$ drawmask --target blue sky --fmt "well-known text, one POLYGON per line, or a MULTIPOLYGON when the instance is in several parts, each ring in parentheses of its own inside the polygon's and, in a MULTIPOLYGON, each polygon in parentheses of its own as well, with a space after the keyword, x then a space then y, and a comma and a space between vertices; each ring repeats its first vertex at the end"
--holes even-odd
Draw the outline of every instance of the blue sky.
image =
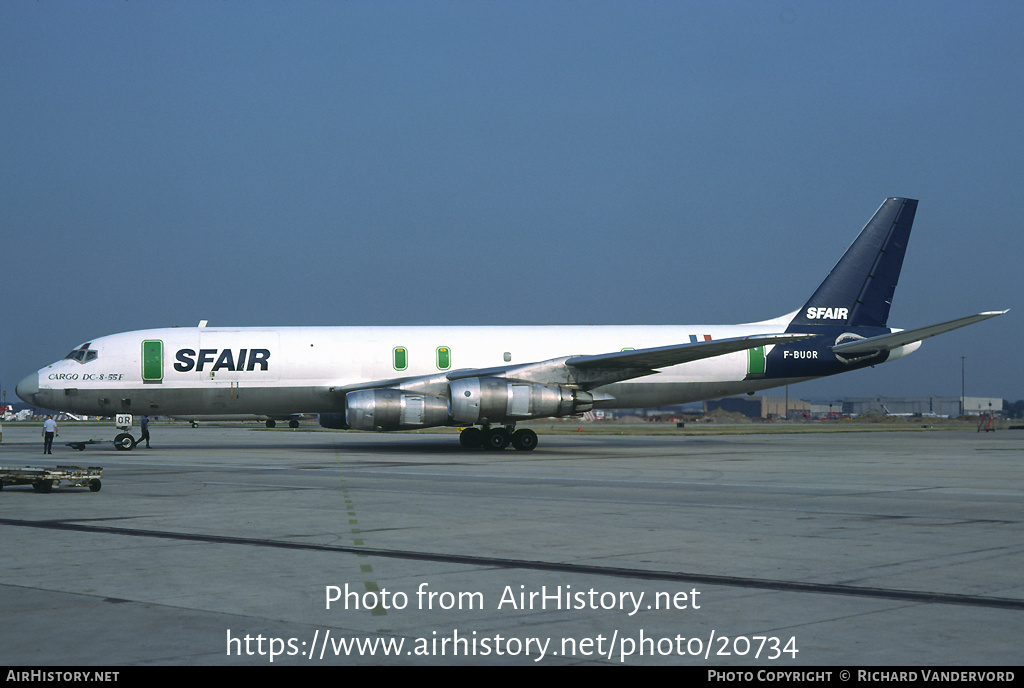
POLYGON ((1024 398, 1020 359, 1024 186, 1024 4, 1017 2, 146 2, 11 1, 0 3, 0 221, 6 298, 0 348, 0 382, 12 401, 15 382, 89 338, 120 331, 210 321, 211 325, 480 324, 644 324, 745 322, 779 315, 801 306, 886 196, 921 199, 889 325, 911 328, 991 309, 1015 309, 1005 316, 927 341, 916 354, 886 366, 790 388, 791 395, 820 399, 874 395, 960 395, 960 356, 966 357, 968 395, 1024 398))

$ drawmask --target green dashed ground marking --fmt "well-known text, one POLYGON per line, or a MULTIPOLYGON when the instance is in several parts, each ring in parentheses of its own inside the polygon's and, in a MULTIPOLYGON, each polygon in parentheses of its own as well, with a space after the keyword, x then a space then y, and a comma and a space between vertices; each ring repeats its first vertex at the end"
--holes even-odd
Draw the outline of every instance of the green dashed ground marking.
MULTIPOLYGON (((353 536, 361 534, 361 529, 357 527, 358 523, 354 504, 349 493, 348 489, 343 487, 342 492, 347 515, 353 518, 349 518, 350 532, 353 536)), ((365 591, 379 593, 379 585, 374 581, 364 581, 365 591)), ((386 616, 387 612, 379 603, 370 611, 373 616, 386 616)), ((372 574, 373 570, 372 565, 368 564, 360 564, 360 572, 364 574, 372 574)), ((364 545, 364 541, 360 538, 353 537, 353 543, 358 546, 364 545)), ((359 557, 367 557, 367 554, 358 554, 359 557)), ((342 483, 346 479, 342 475, 342 483)))

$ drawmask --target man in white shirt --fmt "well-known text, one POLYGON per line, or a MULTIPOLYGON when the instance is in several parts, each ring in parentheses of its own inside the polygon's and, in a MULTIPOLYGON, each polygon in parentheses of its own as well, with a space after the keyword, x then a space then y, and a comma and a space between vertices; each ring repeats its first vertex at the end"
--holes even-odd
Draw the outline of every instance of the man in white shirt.
POLYGON ((52 454, 52 444, 54 437, 58 434, 57 423, 49 414, 43 424, 44 450, 44 454, 52 454))

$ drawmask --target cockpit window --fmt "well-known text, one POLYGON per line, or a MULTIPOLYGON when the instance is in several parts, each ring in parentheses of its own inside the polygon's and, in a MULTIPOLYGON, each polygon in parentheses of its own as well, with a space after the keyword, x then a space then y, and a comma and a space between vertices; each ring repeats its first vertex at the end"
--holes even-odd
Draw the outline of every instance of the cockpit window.
POLYGON ((98 358, 98 352, 89 348, 91 341, 83 344, 79 347, 71 351, 65 358, 75 360, 83 364, 98 358))

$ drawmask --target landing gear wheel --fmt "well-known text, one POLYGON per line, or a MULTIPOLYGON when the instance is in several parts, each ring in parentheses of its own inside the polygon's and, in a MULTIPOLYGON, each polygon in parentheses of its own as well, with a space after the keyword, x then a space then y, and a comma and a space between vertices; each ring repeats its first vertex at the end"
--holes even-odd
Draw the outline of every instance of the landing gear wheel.
POLYGON ((89 483, 89 488, 91 492, 96 492, 100 491, 101 487, 101 481, 98 479, 92 479, 89 483))
POLYGON ((123 433, 116 436, 114 440, 114 445, 118 451, 131 451, 136 445, 135 439, 129 433, 123 433))
POLYGON ((482 432, 479 428, 473 427, 463 429, 460 434, 459 439, 461 446, 468 449, 479 448, 483 442, 483 437, 482 432))
POLYGON ((269 420, 266 420, 265 424, 267 428, 274 428, 276 425, 276 421, 272 419, 267 419, 269 420))
POLYGON ((536 448, 538 441, 537 433, 529 429, 520 429, 513 433, 511 439, 511 443, 516 450, 525 451, 531 451, 536 448))
POLYGON ((291 419, 289 422, 289 426, 290 428, 295 429, 299 427, 299 421, 295 419, 291 419))
POLYGON ((485 433, 483 440, 485 448, 493 451, 503 450, 509 445, 511 438, 510 433, 503 428, 492 430, 485 433))

